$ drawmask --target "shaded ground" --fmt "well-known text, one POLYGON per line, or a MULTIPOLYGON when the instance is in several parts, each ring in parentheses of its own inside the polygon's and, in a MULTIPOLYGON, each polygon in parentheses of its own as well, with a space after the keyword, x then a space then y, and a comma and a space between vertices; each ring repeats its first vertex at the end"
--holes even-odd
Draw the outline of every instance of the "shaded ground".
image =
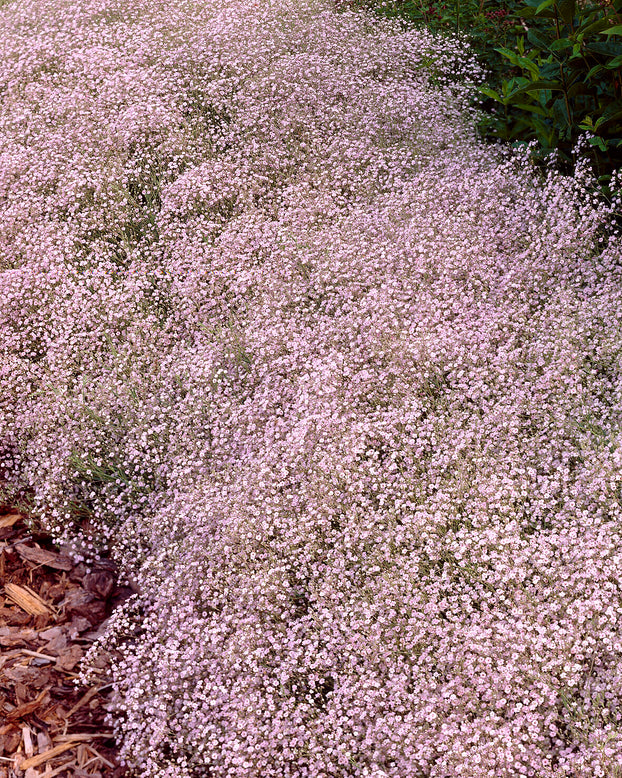
POLYGON ((117 586, 113 564, 105 560, 88 571, 83 563, 74 564, 71 558, 58 552, 46 537, 29 532, 22 516, 0 505, 0 698, 0 778, 16 778, 92 776, 119 778, 127 773, 118 763, 117 752, 110 730, 104 723, 111 690, 108 669, 103 659, 99 666, 100 682, 93 686, 75 686, 78 663, 98 635, 103 623, 117 604, 129 595, 129 589, 117 586))

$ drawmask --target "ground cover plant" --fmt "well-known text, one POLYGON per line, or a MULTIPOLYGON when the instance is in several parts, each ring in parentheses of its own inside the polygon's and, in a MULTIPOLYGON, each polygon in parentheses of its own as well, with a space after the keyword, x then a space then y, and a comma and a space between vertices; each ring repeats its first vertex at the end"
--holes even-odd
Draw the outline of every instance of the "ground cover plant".
POLYGON ((613 220, 621 205, 596 199, 590 170, 581 163, 570 177, 535 167, 528 157, 478 141, 471 95, 484 74, 463 43, 317 0, 214 1, 24 0, 3 5, 0 31, 0 463, 3 500, 29 511, 80 559, 110 552, 136 590, 87 657, 84 678, 101 650, 114 652, 115 726, 136 776, 155 777, 533 776, 539 778, 617 776, 622 758, 621 292, 622 250, 613 220))

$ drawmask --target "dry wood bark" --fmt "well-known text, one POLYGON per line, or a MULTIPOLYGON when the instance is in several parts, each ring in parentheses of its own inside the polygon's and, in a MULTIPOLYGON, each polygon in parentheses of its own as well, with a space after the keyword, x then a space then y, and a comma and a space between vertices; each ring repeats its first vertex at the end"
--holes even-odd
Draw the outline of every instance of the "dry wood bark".
POLYGON ((111 732, 104 724, 111 688, 107 665, 103 661, 99 683, 90 687, 77 687, 74 682, 79 663, 112 609, 130 594, 129 589, 117 585, 112 565, 107 561, 87 572, 85 565, 54 549, 48 538, 27 527, 25 517, 0 505, 0 778, 41 778, 85 776, 115 778, 129 774, 118 763, 118 751, 111 732))

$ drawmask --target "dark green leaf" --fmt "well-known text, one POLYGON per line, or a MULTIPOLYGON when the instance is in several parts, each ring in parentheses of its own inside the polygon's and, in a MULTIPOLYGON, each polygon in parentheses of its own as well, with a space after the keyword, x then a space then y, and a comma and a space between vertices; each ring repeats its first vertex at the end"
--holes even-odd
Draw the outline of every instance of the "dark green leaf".
POLYGON ((517 103, 513 103, 513 107, 523 110, 538 114, 544 116, 549 116, 548 112, 538 104, 517 103))
POLYGON ((542 90, 563 91, 562 85, 556 81, 537 81, 519 89, 511 95, 512 97, 523 93, 534 94, 542 90))
POLYGON ((529 41, 539 48, 543 50, 549 50, 550 42, 540 35, 538 31, 532 28, 527 32, 527 37, 529 41))
POLYGON ((591 52, 607 56, 617 56, 622 54, 622 43, 611 41, 607 42, 592 42, 585 44, 585 49, 591 52))
POLYGON ((616 120, 622 118, 622 106, 613 104, 607 107, 599 118, 595 124, 595 128, 598 128, 603 125, 616 120))
POLYGON ((494 50, 499 53, 503 56, 507 58, 512 64, 517 65, 518 63, 518 55, 514 52, 504 47, 500 48, 495 48, 494 50))
POLYGON ((571 85, 568 89, 568 97, 574 97, 578 95, 583 95, 592 94, 593 90, 588 87, 584 82, 578 82, 571 85))
POLYGON ((597 21, 591 23, 584 27, 579 27, 578 32, 584 35, 599 32, 605 29, 610 25, 610 21, 607 19, 602 19, 602 18, 597 21))
POLYGON ((598 73, 603 70, 603 66, 599 64, 598 64, 593 67, 589 71, 586 76, 586 80, 588 80, 598 73))
POLYGON ((495 90, 487 87, 478 87, 478 91, 486 96, 491 98, 499 102, 504 102, 502 98, 499 93, 495 90))
POLYGON ((551 51, 562 51, 573 47, 573 42, 565 38, 559 38, 561 39, 555 40, 551 43, 549 47, 551 51))
POLYGON ((605 152, 607 147, 603 139, 598 136, 594 136, 596 137, 589 138, 590 145, 599 147, 601 151, 605 152))
POLYGON ((542 0, 536 9, 536 15, 540 14, 545 10, 549 8, 554 4, 555 0, 542 0))
POLYGON ((575 13, 576 0, 559 0, 557 7, 559 11, 561 17, 565 23, 569 25, 572 23, 575 13))
POLYGON ((537 19, 554 19, 555 17, 555 13, 553 9, 548 8, 537 14, 537 19))
POLYGON ((544 80, 555 78, 559 75, 559 63, 555 62, 548 63, 548 62, 540 66, 540 77, 544 80))
POLYGON ((531 75, 533 79, 537 79, 539 76, 539 69, 536 63, 529 59, 525 57, 518 57, 518 63, 523 69, 528 71, 531 75))
POLYGON ((534 116, 532 120, 532 124, 537 131, 539 140, 545 147, 550 148, 555 145, 555 133, 549 126, 534 116))
POLYGON ((563 98, 557 98, 552 105, 552 109, 553 115, 557 122, 561 125, 566 127, 570 127, 570 119, 565 102, 563 98))

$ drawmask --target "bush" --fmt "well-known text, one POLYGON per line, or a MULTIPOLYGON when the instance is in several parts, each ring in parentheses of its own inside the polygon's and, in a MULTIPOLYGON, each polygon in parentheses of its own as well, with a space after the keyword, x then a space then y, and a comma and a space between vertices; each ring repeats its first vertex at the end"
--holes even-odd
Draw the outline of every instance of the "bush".
POLYGON ((619 168, 622 158, 622 6, 621 0, 578 2, 574 0, 526 0, 520 3, 513 0, 455 0, 451 2, 436 0, 401 0, 378 5, 374 0, 355 0, 356 4, 376 8, 378 13, 423 25, 438 34, 465 33, 488 72, 487 84, 479 88, 485 99, 479 126, 483 136, 518 145, 537 141, 532 151, 540 161, 555 152, 562 170, 570 171, 579 158, 589 159, 598 177, 601 191, 611 199, 617 192, 610 187, 611 173, 619 168))

